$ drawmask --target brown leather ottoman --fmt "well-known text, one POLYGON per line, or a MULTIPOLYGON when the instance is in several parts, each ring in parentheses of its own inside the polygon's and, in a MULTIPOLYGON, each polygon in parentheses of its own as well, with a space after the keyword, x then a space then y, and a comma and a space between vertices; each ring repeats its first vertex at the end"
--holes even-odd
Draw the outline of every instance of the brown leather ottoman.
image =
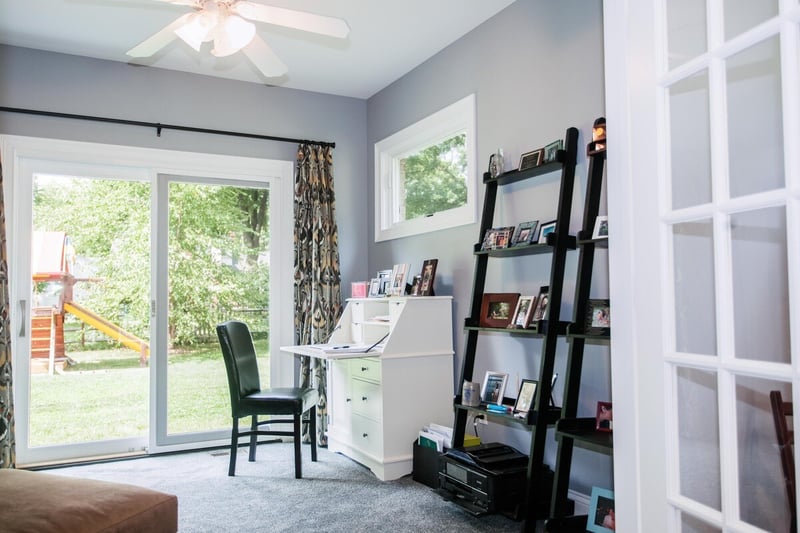
POLYGON ((42 533, 113 533, 175 533, 177 529, 177 496, 131 485, 85 479, 66 477, 46 473, 0 468, 0 531, 11 533, 33 532, 42 533))

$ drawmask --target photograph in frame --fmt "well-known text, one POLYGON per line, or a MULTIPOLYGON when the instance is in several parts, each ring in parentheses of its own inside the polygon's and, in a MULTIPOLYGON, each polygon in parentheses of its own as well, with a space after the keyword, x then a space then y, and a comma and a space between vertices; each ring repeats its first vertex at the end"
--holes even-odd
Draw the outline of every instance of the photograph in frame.
POLYGON ((523 171, 528 169, 533 168, 542 164, 544 153, 544 149, 538 149, 522 154, 521 156, 518 171, 523 171))
POLYGON ((405 295, 406 280, 410 266, 409 264, 396 264, 393 268, 391 277, 392 283, 389 295, 400 296, 405 295))
POLYGON ((544 147, 544 163, 548 163, 556 161, 558 157, 558 151, 563 149, 563 141, 564 140, 560 139, 549 144, 544 147))
POLYGON ((493 249, 502 249, 506 248, 510 246, 514 231, 513 225, 508 227, 503 227, 498 230, 492 250, 493 249))
POLYGON ((529 323, 538 323, 538 321, 545 320, 547 316, 547 312, 549 297, 549 286, 540 287, 539 295, 537 297, 535 306, 529 323))
POLYGON ((509 374, 495 371, 487 371, 481 388, 482 394, 481 398, 482 403, 491 404, 502 405, 503 399, 508 377, 509 374))
POLYGON ((411 292, 410 294, 414 296, 418 296, 419 294, 421 283, 422 276, 420 275, 415 275, 412 282, 411 292))
POLYGON ((585 335, 591 335, 606 336, 610 335, 610 301, 607 299, 587 299, 586 309, 584 331, 585 335))
POLYGON ((519 393, 514 408, 514 413, 527 413, 533 406, 538 385, 538 381, 527 379, 523 379, 520 388, 519 393))
POLYGON ((519 293, 484 293, 481 308, 481 315, 479 319, 479 326, 483 327, 500 328, 506 328, 511 322, 513 318, 513 313, 516 308, 519 297, 519 293))
POLYGON ((434 285, 436 270, 438 263, 438 259, 429 259, 424 261, 422 266, 420 287, 418 296, 434 296, 434 285))
POLYGON ((541 225, 538 238, 538 244, 547 244, 547 236, 551 233, 555 232, 556 228, 557 221, 554 220, 541 225))
POLYGON ((613 533, 615 530, 615 520, 614 493, 610 490, 597 487, 593 487, 592 490, 586 530, 595 533, 613 533))
POLYGON ((513 314, 512 322, 506 327, 511 328, 524 329, 528 327, 536 302, 536 296, 530 295, 532 296, 520 296, 513 314))
POLYGON ((517 227, 511 242, 511 246, 517 246, 528 245, 533 242, 537 235, 538 220, 537 220, 520 223, 517 227))
POLYGON ((380 278, 371 278, 369 286, 369 290, 368 297, 380 297, 380 278))
POLYGON ((483 240, 481 244, 481 250, 492 250, 495 242, 498 230, 497 228, 490 228, 486 230, 483 240))
POLYGON ((608 239, 608 216, 598 216, 595 221, 592 237, 594 239, 608 239))
POLYGON ((392 273, 392 269, 387 269, 376 272, 378 276, 379 282, 379 296, 387 296, 391 289, 392 273))
POLYGON ((596 430, 603 432, 613 432, 613 412, 612 403, 600 401, 601 402, 597 402, 596 415, 596 430))

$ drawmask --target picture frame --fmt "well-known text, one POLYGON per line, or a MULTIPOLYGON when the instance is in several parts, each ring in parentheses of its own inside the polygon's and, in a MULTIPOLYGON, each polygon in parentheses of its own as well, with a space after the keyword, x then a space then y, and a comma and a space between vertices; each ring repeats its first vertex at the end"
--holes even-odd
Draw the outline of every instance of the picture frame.
POLYGON ((557 220, 555 220, 542 224, 539 231, 538 242, 540 244, 547 244, 547 235, 555 232, 557 224, 557 220))
POLYGON ((507 248, 510 246, 514 231, 514 226, 505 227, 499 228, 495 239, 494 244, 492 249, 502 249, 507 248))
POLYGON ((544 153, 544 148, 539 149, 535 150, 524 153, 521 155, 518 170, 519 172, 533 168, 542 164, 544 153))
POLYGON ((558 158, 558 151, 563 149, 563 138, 546 145, 543 149, 544 153, 544 163, 548 163, 556 161, 558 158))
POLYGON ((389 293, 390 295, 401 296, 405 294, 406 282, 410 265, 411 264, 396 264, 393 268, 391 278, 391 287, 389 293))
POLYGON ((392 270, 390 269, 387 269, 376 272, 379 280, 379 291, 378 296, 387 296, 391 290, 392 270))
POLYGON ((593 486, 592 490, 588 515, 587 520, 587 526, 586 530, 595 533, 614 533, 615 527, 614 492, 608 489, 593 486))
POLYGON ((592 236, 592 239, 608 239, 608 216, 596 216, 595 223, 592 236))
POLYGON ((587 299, 584 328, 584 333, 587 335, 610 336, 610 301, 607 299, 587 299))
POLYGON ((413 277, 412 285, 410 294, 414 296, 418 296, 419 294, 421 283, 422 276, 418 274, 413 277))
POLYGON ((597 401, 596 418, 596 431, 605 432, 613 432, 613 407, 611 402, 597 401))
POLYGON ((538 386, 538 381, 527 379, 523 379, 520 388, 514 407, 514 413, 526 413, 533 407, 538 386))
POLYGON ((495 371, 487 371, 481 389, 481 403, 490 404, 502 405, 505 390, 509 374, 495 371))
POLYGON ((536 296, 530 295, 532 296, 519 296, 511 321, 507 327, 509 328, 524 329, 528 327, 536 302, 536 296))
POLYGON ((514 235, 511 241, 511 247, 520 246, 532 244, 537 236, 538 220, 531 221, 520 223, 515 230, 514 235))
POLYGON ((530 324, 537 323, 542 320, 545 320, 547 316, 549 297, 549 286, 544 286, 540 288, 539 294, 537 297, 535 306, 530 319, 530 324))
POLYGON ((513 312, 516 307, 519 297, 519 293, 485 293, 483 297, 479 322, 480 327, 501 328, 505 328, 510 324, 513 317, 513 312))
POLYGON ((423 262, 422 270, 420 274, 421 278, 419 292, 419 296, 434 296, 434 284, 436 271, 438 263, 438 259, 428 259, 423 262))
POLYGON ((481 244, 481 250, 489 250, 493 249, 494 244, 498 230, 497 228, 490 228, 485 231, 484 237, 481 244))
POLYGON ((380 279, 376 277, 370 280, 368 296, 372 298, 380 296, 380 279))

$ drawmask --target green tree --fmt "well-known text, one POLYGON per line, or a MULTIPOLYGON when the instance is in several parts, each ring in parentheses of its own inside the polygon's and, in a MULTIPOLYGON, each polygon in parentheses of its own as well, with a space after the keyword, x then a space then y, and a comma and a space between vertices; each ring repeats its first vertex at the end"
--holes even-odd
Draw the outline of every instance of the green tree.
POLYGON ((467 195, 466 179, 467 175, 466 143, 466 134, 460 134, 401 160, 401 169, 405 191, 405 219, 407 220, 466 205, 467 195))

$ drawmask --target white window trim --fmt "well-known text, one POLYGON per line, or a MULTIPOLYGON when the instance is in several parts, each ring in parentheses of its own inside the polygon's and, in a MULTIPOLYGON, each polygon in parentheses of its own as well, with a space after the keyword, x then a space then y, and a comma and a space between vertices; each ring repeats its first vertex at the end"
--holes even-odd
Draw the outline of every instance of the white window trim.
POLYGON ((475 94, 470 95, 382 140, 375 144, 375 242, 431 232, 477 222, 476 136, 476 119, 475 94), (395 179, 399 159, 426 147, 443 141, 462 132, 466 132, 465 144, 467 160, 467 200, 464 206, 437 213, 430 216, 396 222, 394 194, 397 189, 395 179))

